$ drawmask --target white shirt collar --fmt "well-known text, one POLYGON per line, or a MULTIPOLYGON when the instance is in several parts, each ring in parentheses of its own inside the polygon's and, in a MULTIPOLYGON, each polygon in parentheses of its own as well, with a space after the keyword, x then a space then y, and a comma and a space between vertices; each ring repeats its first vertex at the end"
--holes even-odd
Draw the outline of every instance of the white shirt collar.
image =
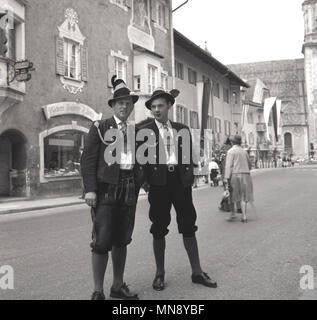
MULTIPOLYGON (((156 127, 157 125, 158 129, 162 129, 164 125, 164 124, 160 122, 155 119, 156 127)), ((166 123, 166 125, 169 127, 167 128, 172 128, 170 121, 168 120, 166 123)))
MULTIPOLYGON (((118 126, 121 125, 122 121, 116 116, 115 115, 113 116, 116 122, 116 123, 118 126)), ((129 121, 127 120, 125 121, 128 126, 129 122, 129 121)))

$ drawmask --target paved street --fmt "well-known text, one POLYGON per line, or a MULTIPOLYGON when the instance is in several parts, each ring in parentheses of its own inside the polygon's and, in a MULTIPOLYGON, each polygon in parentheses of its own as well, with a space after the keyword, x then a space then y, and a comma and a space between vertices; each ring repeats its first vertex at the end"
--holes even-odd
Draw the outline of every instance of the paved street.
MULTIPOLYGON (((166 278, 167 289, 160 293, 154 292, 151 287, 154 273, 154 262, 149 231, 148 206, 147 199, 143 196, 138 205, 136 224, 133 243, 129 246, 126 276, 126 280, 142 299, 287 299, 300 299, 304 294, 299 287, 300 275, 299 270, 302 265, 311 265, 317 274, 317 199, 316 195, 317 179, 317 167, 268 170, 258 171, 253 175, 255 191, 257 215, 251 213, 249 224, 225 222, 226 214, 220 212, 216 209, 222 192, 221 188, 202 188, 194 192, 194 198, 198 214, 198 238, 203 269, 218 281, 219 288, 211 289, 192 284, 190 278, 191 273, 181 238, 177 233, 174 217, 167 240, 166 278)), ((15 290, 7 291, 0 290, 0 299, 89 299, 92 288, 89 245, 91 225, 89 211, 83 204, 76 206, 0 216, 0 265, 11 265, 15 271, 15 290)), ((111 283, 112 266, 109 264, 104 291, 108 294, 111 283)))

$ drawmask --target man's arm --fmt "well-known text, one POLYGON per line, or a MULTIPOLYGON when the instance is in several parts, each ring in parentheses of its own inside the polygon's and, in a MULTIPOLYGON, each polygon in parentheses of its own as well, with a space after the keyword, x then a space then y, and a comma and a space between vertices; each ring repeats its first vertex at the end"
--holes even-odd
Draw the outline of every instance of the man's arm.
POLYGON ((253 169, 252 168, 252 164, 250 158, 250 157, 247 153, 246 155, 248 163, 249 170, 253 169))
POLYGON ((86 193, 95 192, 97 191, 97 169, 100 147, 101 141, 97 129, 94 122, 91 127, 85 142, 85 145, 81 160, 81 165, 83 181, 86 193))

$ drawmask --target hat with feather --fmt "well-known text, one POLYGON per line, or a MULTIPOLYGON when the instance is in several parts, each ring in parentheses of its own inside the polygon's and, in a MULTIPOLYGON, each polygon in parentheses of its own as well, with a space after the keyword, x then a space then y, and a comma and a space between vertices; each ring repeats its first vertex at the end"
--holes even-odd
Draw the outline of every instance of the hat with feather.
POLYGON ((113 94, 113 98, 108 101, 109 106, 112 107, 114 102, 121 99, 128 98, 132 98, 134 104, 138 101, 139 97, 131 92, 131 91, 127 86, 123 79, 117 79, 117 77, 118 76, 114 75, 111 80, 114 92, 113 94))
POLYGON ((151 97, 148 101, 145 102, 146 107, 150 110, 151 110, 151 105, 154 100, 160 98, 164 98, 172 104, 170 105, 174 105, 175 101, 175 97, 176 99, 180 93, 180 91, 176 89, 174 89, 169 92, 166 91, 162 88, 158 88, 156 89, 155 89, 151 97))

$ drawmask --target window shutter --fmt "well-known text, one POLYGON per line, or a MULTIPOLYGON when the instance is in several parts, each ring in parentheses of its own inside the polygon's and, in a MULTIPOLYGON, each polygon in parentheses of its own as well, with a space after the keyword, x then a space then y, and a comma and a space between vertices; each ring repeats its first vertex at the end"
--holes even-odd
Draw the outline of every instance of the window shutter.
POLYGON ((64 64, 64 39, 60 37, 57 36, 56 39, 56 73, 59 75, 63 76, 65 75, 64 64))
POLYGON ((132 0, 126 0, 125 3, 126 7, 131 8, 132 8, 132 0))
POLYGON ((167 82, 167 87, 168 85, 167 90, 169 90, 173 88, 173 77, 169 76, 168 75, 167 82))
POLYGON ((153 22, 157 22, 157 8, 156 4, 157 6, 156 0, 151 0, 151 18, 153 22))
POLYGON ((188 112, 187 108, 184 108, 184 124, 186 125, 190 124, 188 122, 188 112))
POLYGON ((164 6, 165 18, 164 20, 165 28, 168 29, 170 28, 170 17, 169 6, 164 6))
POLYGON ((84 43, 84 45, 80 47, 81 53, 81 77, 82 81, 88 82, 88 50, 87 43, 84 43))
POLYGON ((116 74, 115 71, 115 57, 114 57, 110 55, 108 57, 108 87, 111 87, 112 88, 111 78, 116 74))

